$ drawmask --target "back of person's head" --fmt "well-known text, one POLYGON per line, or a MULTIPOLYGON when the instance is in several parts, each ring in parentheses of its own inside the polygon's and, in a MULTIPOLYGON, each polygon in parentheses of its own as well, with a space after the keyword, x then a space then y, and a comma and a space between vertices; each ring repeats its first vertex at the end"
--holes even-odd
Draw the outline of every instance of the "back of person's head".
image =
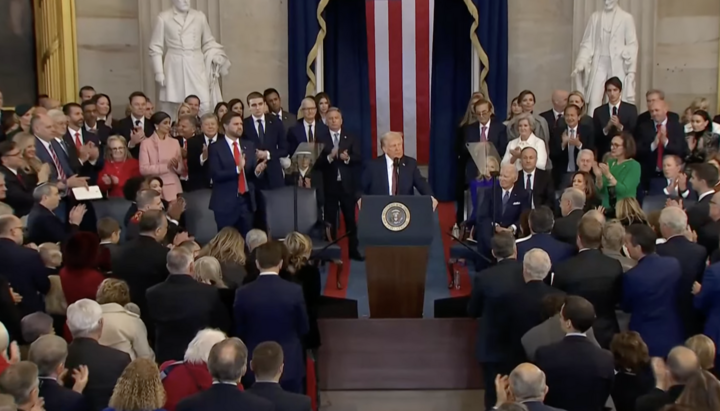
POLYGON ((270 341, 261 343, 253 350, 251 364, 251 368, 258 380, 272 381, 279 380, 283 370, 284 360, 284 354, 281 346, 277 343, 273 341, 270 341))
POLYGON ((224 264, 229 264, 244 265, 246 261, 245 248, 245 242, 239 231, 233 227, 224 227, 213 237, 209 243, 204 246, 198 255, 201 257, 206 256, 210 256, 215 258, 220 262, 224 264))
POLYGON ((192 253, 185 248, 175 247, 169 251, 166 258, 167 267, 169 274, 193 274, 194 270, 194 257, 192 253))
POLYGON ((228 288, 222 277, 222 267, 219 261, 215 257, 209 256, 205 256, 198 258, 195 262, 195 279, 199 282, 212 285, 218 288, 228 288))
POLYGON ((123 197, 127 200, 131 202, 136 202, 138 193, 145 182, 145 177, 141 176, 136 176, 128 179, 123 187, 123 197))
POLYGON ((245 241, 249 250, 251 251, 261 245, 266 243, 268 240, 267 234, 263 231, 259 229, 253 229, 248 232, 246 236, 245 241))
MULTIPOLYGON (((680 235, 684 234, 687 228, 688 220, 687 215, 684 210, 678 207, 665 207, 660 213, 658 220, 658 229, 669 236, 672 235, 680 235)), ((650 222, 652 226, 652 221, 650 221, 650 222)))
POLYGON ((53 324, 53 318, 49 315, 43 312, 36 312, 24 316, 21 321, 21 331, 24 341, 29 344, 33 342, 42 336, 54 333, 53 324))
POLYGON ((238 338, 232 337, 219 342, 212 347, 207 363, 208 369, 214 380, 220 382, 238 382, 245 373, 247 364, 248 353, 245 344, 238 338))
POLYGON ((720 383, 716 377, 708 371, 702 370, 689 378, 680 396, 675 403, 686 406, 695 411, 713 411, 720 410, 720 383))
POLYGON ((312 252, 312 241, 308 235, 293 231, 286 236, 284 240, 284 243, 289 253, 290 259, 290 265, 288 269, 293 272, 304 266, 308 261, 312 252))
POLYGON ((692 174, 695 179, 703 181, 706 186, 711 189, 718 183, 718 171, 715 167, 708 163, 702 163, 693 165, 692 170, 692 174))
POLYGON ((595 219, 591 218, 582 218, 578 226, 578 248, 585 248, 596 249, 601 246, 603 229, 603 224, 595 219))
POLYGON ((701 334, 693 336, 686 340, 685 345, 695 353, 697 357, 701 368, 707 370, 713 369, 714 365, 716 350, 714 342, 708 336, 701 334))
POLYGON ((158 410, 162 409, 166 401, 166 393, 161 380, 158 368, 154 361, 146 358, 135 358, 124 370, 118 379, 109 402, 109 407, 117 411, 121 410, 125 411, 158 410))
POLYGON ((150 189, 143 189, 138 192, 136 199, 137 204, 137 208, 141 210, 155 203, 157 198, 160 197, 160 193, 154 190, 150 189))
POLYGON ((214 345, 228 338, 225 333, 219 330, 208 328, 199 331, 190 343, 189 343, 184 355, 184 361, 194 364, 202 364, 207 363, 210 353, 214 345))
POLYGON ((592 209, 588 211, 583 215, 582 220, 589 219, 593 219, 601 223, 601 224, 605 224, 606 220, 605 215, 600 211, 596 209, 592 209))
POLYGON ((541 314, 543 321, 553 317, 559 314, 565 302, 565 295, 558 293, 554 293, 545 296, 542 301, 541 308, 541 314))
POLYGON ((605 223, 603 227, 602 238, 601 244, 603 249, 611 251, 620 251, 623 245, 625 233, 625 229, 619 221, 615 220, 612 220, 605 223))
POLYGON ((690 378, 700 370, 698 358, 692 350, 686 347, 679 346, 672 349, 668 355, 667 360, 667 368, 672 378, 677 385, 682 385, 687 383, 690 378))
POLYGON ((68 353, 68 346, 66 341, 61 337, 54 335, 43 335, 31 344, 28 356, 29 361, 37 364, 39 375, 45 377, 54 376, 58 370, 59 366, 64 363, 68 353))
POLYGON ((581 211, 585 205, 586 197, 584 192, 578 189, 572 188, 567 188, 563 193, 561 197, 561 202, 568 202, 572 210, 580 209, 581 211))
POLYGON ((139 232, 145 234, 155 233, 159 229, 165 224, 166 217, 164 211, 160 210, 151 210, 143 212, 138 225, 139 232))
POLYGON ((74 338, 78 338, 85 337, 98 339, 102 329, 102 310, 99 304, 95 301, 88 299, 81 299, 69 305, 67 309, 67 324, 74 338))
POLYGON ((42 260, 45 266, 55 268, 61 266, 63 262, 63 258, 61 250, 59 245, 55 243, 43 243, 38 246, 38 250, 42 260))
POLYGON ((625 231, 629 238, 630 244, 634 247, 639 247, 643 254, 646 255, 654 253, 656 249, 656 236, 652 228, 644 224, 634 224, 627 227, 625 231))
POLYGON ((114 219, 110 217, 105 217, 98 220, 97 225, 97 230, 100 240, 106 241, 112 239, 113 235, 120 232, 120 226, 118 222, 114 219))
POLYGON ((0 392, 10 395, 14 398, 15 404, 19 406, 28 404, 37 399, 39 382, 38 375, 38 368, 34 363, 27 361, 21 361, 7 367, 0 375, 0 392))
POLYGON ((549 207, 545 206, 541 206, 537 208, 532 210, 529 215, 529 224, 530 230, 534 233, 551 233, 554 222, 553 214, 549 207))
POLYGON ((516 401, 538 401, 542 402, 547 391, 546 378, 544 372, 534 365, 529 363, 524 363, 517 366, 509 375, 509 381, 510 389, 516 401))
POLYGON ((256 250, 256 263, 259 270, 269 270, 279 266, 283 263, 283 244, 277 241, 270 241, 259 246, 256 250))
POLYGON ((114 303, 124 307, 126 305, 131 302, 129 286, 125 281, 114 278, 107 278, 103 280, 98 288, 96 295, 96 300, 98 304, 107 304, 114 303))
POLYGON ((515 256, 516 252, 515 239, 511 233, 507 232, 500 232, 493 235, 491 242, 491 247, 493 256, 498 259, 505 259, 510 258, 515 256))
POLYGON ((639 372, 643 367, 649 363, 650 359, 647 345, 642 339, 639 333, 632 331, 625 331, 614 335, 610 345, 610 349, 614 357, 616 369, 620 371, 629 371, 635 373, 639 372))
POLYGON ((14 399, 11 395, 7 394, 0 394, 0 411, 17 411, 17 406, 14 399))
POLYGON ((526 281, 541 281, 546 277, 552 267, 549 255, 543 250, 539 248, 535 248, 528 251, 523 258, 523 274, 526 281))
POLYGON ((99 248, 100 239, 95 233, 82 231, 78 231, 71 236, 65 244, 63 254, 64 264, 66 268, 77 270, 86 269, 94 269, 98 266, 99 248))
POLYGON ((561 313, 562 319, 567 323, 565 324, 578 332, 584 333, 592 326, 596 317, 594 307, 589 301, 582 297, 578 296, 568 296, 565 300, 561 313))

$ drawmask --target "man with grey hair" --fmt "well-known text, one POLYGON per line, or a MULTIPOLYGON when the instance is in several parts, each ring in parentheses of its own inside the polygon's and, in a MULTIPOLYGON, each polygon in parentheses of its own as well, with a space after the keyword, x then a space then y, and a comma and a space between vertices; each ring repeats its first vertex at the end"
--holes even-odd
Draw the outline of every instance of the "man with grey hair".
POLYGON ((509 400, 507 397, 507 390, 511 394, 515 403, 523 404, 531 411, 552 411, 556 409, 543 404, 544 399, 548 391, 544 372, 534 365, 526 362, 520 364, 512 370, 507 379, 502 378, 500 387, 496 387, 498 395, 498 399, 496 407, 509 400), (506 390, 499 388, 508 388, 506 390))
MULTIPOLYGON (((157 210, 163 211, 164 207, 160 193, 152 189, 143 189, 137 193, 136 199, 137 211, 130 219, 126 225, 125 240, 130 241, 136 239, 140 234, 139 222, 146 211, 157 210)), ((173 243, 178 246, 179 242, 175 244, 175 239, 179 231, 179 224, 178 220, 185 208, 185 203, 183 199, 179 199, 169 204, 169 209, 165 215, 168 221, 167 228, 167 232, 163 240, 167 243, 173 243)))
POLYGON ((38 370, 34 363, 27 361, 21 361, 8 367, 0 376, 0 392, 11 395, 18 409, 26 411, 40 410, 44 410, 42 398, 39 395, 39 389, 38 370))
POLYGON ((259 229, 252 229, 247 233, 245 241, 248 248, 251 253, 259 246, 266 243, 268 240, 267 234, 263 231, 259 229))
POLYGON ((193 276, 195 271, 194 258, 191 252, 184 248, 173 248, 167 255, 167 269, 170 274, 165 281, 148 289, 146 293, 147 308, 149 318, 155 327, 155 350, 157 362, 161 362, 182 358, 189 344, 200 330, 207 328, 218 328, 226 331, 230 326, 230 319, 220 297, 219 291, 216 287, 196 281, 193 276))
POLYGON ((82 299, 68 306, 67 313, 67 324, 73 337, 73 341, 68 348, 68 354, 64 364, 67 369, 79 369, 83 365, 88 368, 89 378, 83 394, 93 410, 100 410, 106 408, 112 394, 115 384, 125 368, 131 361, 130 356, 126 353, 107 346, 100 345, 98 341, 101 335, 103 325, 102 310, 99 304, 95 301, 87 299, 82 299))
POLYGON ((591 177, 593 174, 594 176, 592 167, 595 160, 595 156, 593 151, 589 149, 582 149, 578 154, 576 161, 577 167, 577 171, 580 171, 590 173, 591 177))
POLYGON ((584 193, 580 190, 573 188, 568 188, 563 193, 560 200, 560 207, 562 218, 557 219, 553 228, 552 236, 571 245, 576 245, 577 231, 578 225, 584 214, 583 210, 585 205, 586 198, 584 193))
POLYGON ((21 326, 23 338, 26 344, 30 344, 40 337, 44 335, 54 334, 53 323, 53 318, 49 315, 43 312, 36 312, 22 317, 21 326))
POLYGON ((62 200, 57 186, 51 183, 47 183, 37 187, 34 192, 33 196, 36 202, 28 216, 28 235, 30 242, 37 244, 48 243, 59 243, 64 242, 74 233, 79 230, 80 225, 87 210, 85 204, 80 204, 72 208, 68 216, 69 227, 66 227, 64 219, 55 214, 62 200))
POLYGON ((689 380, 700 372, 700 365, 696 354, 688 348, 681 346, 677 346, 669 352, 666 364, 661 358, 652 358, 652 364, 653 372, 656 382, 656 387, 651 390, 637 399, 635 409, 638 411, 657 411, 663 408, 663 406, 675 403, 678 398, 682 393, 689 380))
POLYGON ((217 343, 211 349, 207 364, 208 369, 213 379, 213 385, 207 390, 184 399, 178 403, 176 411, 187 411, 224 410, 237 409, 257 411, 271 411, 275 409, 274 404, 267 400, 239 390, 237 386, 247 369, 248 351, 245 345, 240 339, 233 337, 217 343))
POLYGON ((516 241, 518 252, 518 259, 522 260, 528 251, 535 248, 541 249, 549 254, 552 264, 556 265, 568 259, 576 253, 576 248, 553 237, 551 233, 554 223, 554 219, 552 211, 548 206, 541 206, 531 210, 528 219, 528 225, 532 234, 528 237, 523 238, 516 241))
POLYGON ((611 220, 604 224, 601 245, 601 252, 605 255, 619 261, 621 264, 624 272, 626 272, 637 264, 637 261, 622 254, 621 251, 624 243, 625 233, 625 229, 619 221, 615 220, 611 220))
MULTIPOLYGON (((687 214, 679 207, 670 206, 662 210, 659 220, 660 232, 667 242, 656 245, 656 253, 661 256, 673 257, 679 261, 682 273, 677 286, 678 290, 692 290, 694 282, 701 280, 706 268, 707 252, 705 247, 689 240, 687 236, 689 232, 687 214)), ((681 322, 685 329, 685 339, 703 332, 702 320, 694 305, 694 297, 692 293, 678 292, 678 311, 681 318, 681 322)))
POLYGON ((601 224, 605 224, 606 220, 605 216, 600 210, 596 209, 591 209, 584 214, 582 218, 585 219, 593 219, 597 221, 601 224))
MULTIPOLYGON (((638 115, 637 122, 636 124, 639 125, 646 122, 652 121, 651 115, 649 109, 653 104, 660 102, 665 102, 666 95, 664 91, 657 89, 651 89, 646 92, 646 104, 648 109, 642 113, 638 115)), ((668 111, 667 116, 669 121, 675 122, 679 122, 680 118, 678 114, 674 112, 668 111)))
POLYGON ((89 373, 86 365, 80 365, 78 369, 73 370, 65 370, 65 363, 68 353, 68 345, 63 338, 53 335, 44 335, 31 344, 28 360, 37 365, 40 379, 42 383, 40 387, 40 396, 45 400, 45 411, 83 411, 88 409, 88 403, 82 394, 88 382, 89 373), (74 383, 72 389, 64 387, 64 381, 57 381, 67 371, 68 377, 72 376, 74 383))

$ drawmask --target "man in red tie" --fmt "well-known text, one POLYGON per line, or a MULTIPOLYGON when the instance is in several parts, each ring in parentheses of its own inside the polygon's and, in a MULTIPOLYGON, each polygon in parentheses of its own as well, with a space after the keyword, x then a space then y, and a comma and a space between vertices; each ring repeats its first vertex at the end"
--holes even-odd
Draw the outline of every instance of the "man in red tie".
POLYGON ((100 143, 97 135, 84 130, 84 118, 82 106, 76 103, 67 103, 63 108, 63 112, 67 118, 67 130, 63 138, 65 145, 68 149, 67 153, 73 170, 78 174, 89 178, 89 183, 92 185, 96 184, 98 173, 102 170, 103 162, 100 153, 100 143))
POLYGON ((243 132, 243 118, 239 113, 229 112, 221 119, 226 133, 225 137, 209 147, 209 156, 208 160, 213 184, 209 207, 214 213, 218 231, 227 226, 235 227, 244 237, 252 227, 253 213, 256 208, 254 189, 254 181, 265 172, 267 161, 256 161, 254 144, 246 139, 241 139, 243 132))
POLYGON ((667 184, 663 174, 663 157, 667 155, 675 155, 681 158, 685 158, 687 151, 687 144, 684 137, 684 130, 679 121, 668 116, 667 102, 661 100, 650 105, 649 111, 652 121, 647 121, 638 125, 635 135, 638 151, 637 155, 642 167, 642 179, 641 183, 644 190, 649 190, 651 186, 663 186, 667 184))

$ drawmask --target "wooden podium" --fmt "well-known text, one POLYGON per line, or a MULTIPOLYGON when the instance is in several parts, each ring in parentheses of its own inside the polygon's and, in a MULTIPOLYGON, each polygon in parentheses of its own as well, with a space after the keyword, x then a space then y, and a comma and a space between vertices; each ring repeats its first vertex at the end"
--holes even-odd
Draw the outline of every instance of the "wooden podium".
POLYGON ((358 225, 358 240, 365 249, 368 292, 371 318, 422 318, 429 247, 433 238, 433 219, 432 202, 430 196, 363 196, 358 225))

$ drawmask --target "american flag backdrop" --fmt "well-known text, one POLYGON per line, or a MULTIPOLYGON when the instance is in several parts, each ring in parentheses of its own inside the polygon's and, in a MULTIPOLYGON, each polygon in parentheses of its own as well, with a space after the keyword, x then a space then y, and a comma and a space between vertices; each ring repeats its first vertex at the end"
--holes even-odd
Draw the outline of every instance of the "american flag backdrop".
POLYGON ((366 9, 369 74, 373 153, 376 155, 382 152, 379 139, 385 133, 389 131, 403 132, 405 154, 416 158, 420 164, 428 164, 430 143, 430 101, 434 5, 435 0, 366 0, 366 9))

